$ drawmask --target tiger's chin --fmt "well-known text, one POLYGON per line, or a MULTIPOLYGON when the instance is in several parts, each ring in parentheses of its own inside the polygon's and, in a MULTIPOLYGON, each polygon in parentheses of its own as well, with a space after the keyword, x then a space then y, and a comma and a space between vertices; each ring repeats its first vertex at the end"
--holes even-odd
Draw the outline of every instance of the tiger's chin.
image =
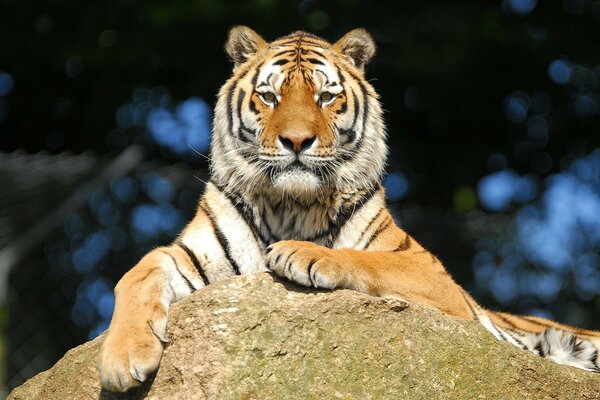
POLYGON ((283 194, 288 194, 295 197, 312 197, 318 194, 322 184, 321 179, 314 173, 305 169, 294 168, 283 171, 279 173, 272 178, 273 186, 277 191, 283 194))

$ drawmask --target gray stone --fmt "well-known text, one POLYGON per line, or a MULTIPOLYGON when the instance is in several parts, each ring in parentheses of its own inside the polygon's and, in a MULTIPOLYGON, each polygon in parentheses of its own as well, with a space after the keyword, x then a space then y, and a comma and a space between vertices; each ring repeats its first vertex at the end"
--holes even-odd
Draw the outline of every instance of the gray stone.
POLYGON ((278 280, 266 273, 226 280, 199 291, 173 306, 168 333, 170 339, 156 377, 124 395, 101 391, 96 364, 102 336, 71 350, 52 368, 32 378, 8 395, 10 399, 337 399, 600 399, 600 375, 556 364, 496 340, 476 323, 449 318, 436 311, 401 301, 375 298, 347 290, 328 292, 306 290, 278 280))

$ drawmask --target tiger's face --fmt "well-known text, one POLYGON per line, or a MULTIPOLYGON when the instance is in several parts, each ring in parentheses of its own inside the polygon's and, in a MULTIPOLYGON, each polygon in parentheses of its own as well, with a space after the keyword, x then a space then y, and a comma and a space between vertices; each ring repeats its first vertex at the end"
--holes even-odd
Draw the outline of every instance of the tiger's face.
POLYGON ((267 188, 274 191, 297 196, 311 196, 328 190, 339 190, 350 186, 365 187, 379 180, 386 154, 385 139, 381 112, 376 93, 363 77, 364 64, 374 55, 374 44, 369 34, 362 30, 353 30, 333 45, 311 34, 297 32, 268 44, 249 28, 237 27, 232 29, 226 48, 235 65, 233 77, 224 85, 220 93, 215 115, 215 125, 212 149, 212 175, 224 183, 251 190, 267 188))

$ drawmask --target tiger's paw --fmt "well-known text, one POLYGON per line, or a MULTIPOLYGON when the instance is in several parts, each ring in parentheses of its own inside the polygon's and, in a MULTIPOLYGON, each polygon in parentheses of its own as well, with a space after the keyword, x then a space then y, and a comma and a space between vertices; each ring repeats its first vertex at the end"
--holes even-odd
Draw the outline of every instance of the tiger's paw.
POLYGON ((345 286, 345 270, 342 265, 341 261, 337 256, 336 251, 310 242, 300 241, 281 241, 268 246, 266 258, 267 262, 267 267, 278 276, 286 278, 301 285, 311 287, 323 289, 332 289, 345 286))
POLYGON ((146 320, 146 323, 127 326, 111 325, 102 345, 98 366, 102 387, 108 390, 116 392, 124 392, 143 383, 150 374, 157 370, 163 353, 163 342, 167 342, 166 335, 167 318, 165 313, 163 318, 152 320, 146 320))

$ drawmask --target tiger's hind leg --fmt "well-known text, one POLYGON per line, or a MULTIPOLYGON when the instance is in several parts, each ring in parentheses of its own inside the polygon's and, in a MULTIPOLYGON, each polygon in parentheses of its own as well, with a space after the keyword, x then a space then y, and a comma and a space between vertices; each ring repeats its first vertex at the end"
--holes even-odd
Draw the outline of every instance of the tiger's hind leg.
POLYGON ((568 365, 594 372, 600 372, 600 366, 598 358, 598 350, 591 341, 578 337, 571 332, 559 330, 554 328, 550 328, 541 333, 528 335, 522 339, 528 345, 528 349, 536 353, 540 356, 562 365, 568 365))
POLYGON ((542 318, 530 316, 518 316, 505 313, 486 311, 486 313, 494 324, 495 328, 505 336, 513 338, 518 342, 518 346, 561 365, 567 365, 594 372, 600 372, 600 332, 579 329, 542 318))

